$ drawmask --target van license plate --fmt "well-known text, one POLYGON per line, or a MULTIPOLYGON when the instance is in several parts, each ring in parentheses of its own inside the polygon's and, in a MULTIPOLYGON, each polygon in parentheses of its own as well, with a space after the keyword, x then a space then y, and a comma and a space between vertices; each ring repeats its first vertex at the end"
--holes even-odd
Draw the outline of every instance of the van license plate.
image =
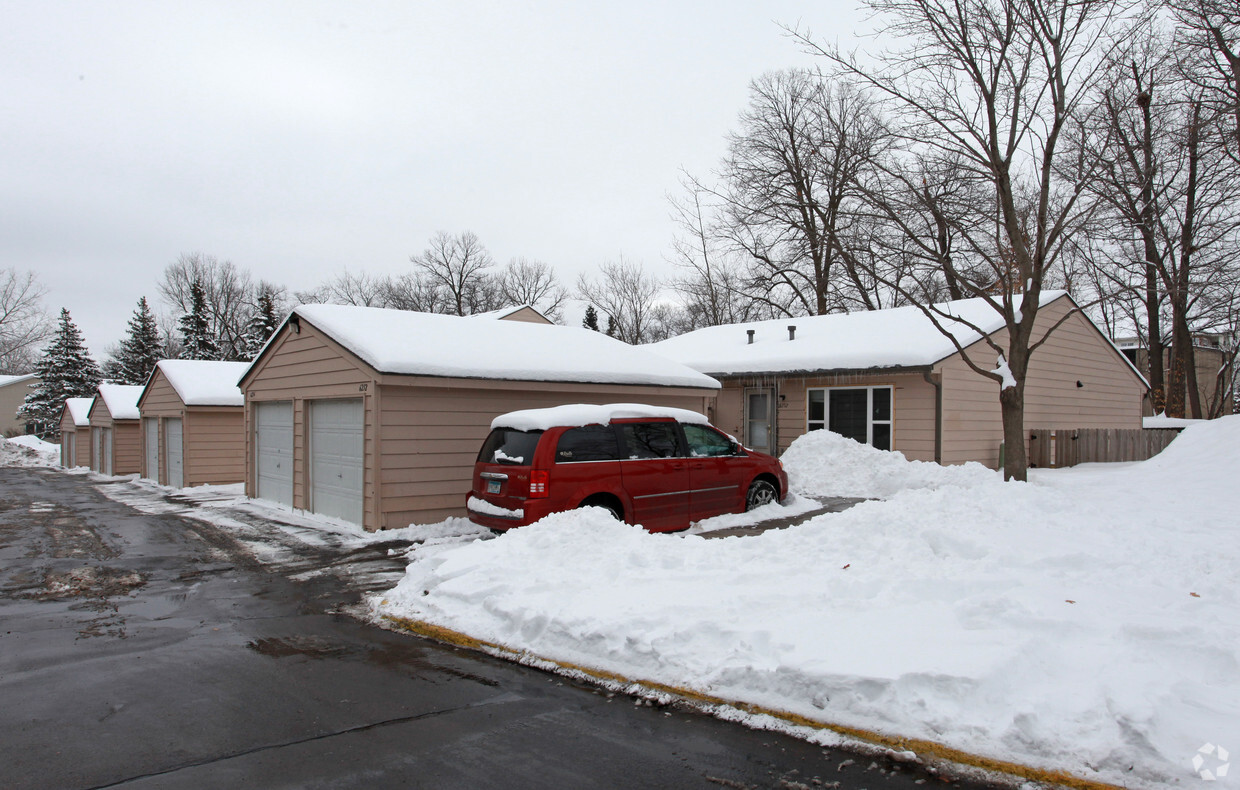
POLYGON ((501 481, 497 480, 487 480, 486 491, 489 494, 499 494, 501 491, 501 481))

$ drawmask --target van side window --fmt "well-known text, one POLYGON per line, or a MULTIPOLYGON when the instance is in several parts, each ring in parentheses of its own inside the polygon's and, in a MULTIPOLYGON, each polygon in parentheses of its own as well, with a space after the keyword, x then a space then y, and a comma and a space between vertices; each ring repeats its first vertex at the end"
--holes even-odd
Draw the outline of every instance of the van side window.
POLYGON ((615 460, 620 459, 619 446, 614 430, 609 426, 594 425, 570 429, 564 432, 558 442, 555 457, 557 463, 615 460))
POLYGON ((728 437, 704 425, 694 424, 682 424, 689 451, 690 457, 712 457, 731 456, 735 452, 733 443, 728 437))
POLYGON ((675 457, 680 455, 679 443, 676 434, 676 424, 668 422, 659 422, 655 423, 627 423, 622 425, 622 433, 626 446, 628 459, 660 458, 675 457))

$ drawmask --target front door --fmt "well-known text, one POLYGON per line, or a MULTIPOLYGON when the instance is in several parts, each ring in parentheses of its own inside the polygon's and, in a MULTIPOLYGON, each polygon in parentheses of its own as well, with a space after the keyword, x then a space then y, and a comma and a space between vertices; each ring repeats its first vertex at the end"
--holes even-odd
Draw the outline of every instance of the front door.
POLYGON ((773 388, 747 388, 745 392, 745 446, 763 453, 775 455, 775 397, 773 388))

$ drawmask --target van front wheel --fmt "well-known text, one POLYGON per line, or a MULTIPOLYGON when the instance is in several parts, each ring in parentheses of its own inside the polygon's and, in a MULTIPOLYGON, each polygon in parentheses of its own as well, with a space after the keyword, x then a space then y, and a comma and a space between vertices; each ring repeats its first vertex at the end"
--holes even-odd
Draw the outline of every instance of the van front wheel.
POLYGON ((609 511, 614 518, 619 521, 623 521, 623 513, 619 505, 609 497, 596 496, 587 499, 578 506, 579 508, 590 507, 598 507, 603 509, 609 511))
POLYGON ((750 511, 762 506, 778 501, 778 493, 776 487, 766 479, 758 479, 751 484, 746 496, 746 511, 750 511))

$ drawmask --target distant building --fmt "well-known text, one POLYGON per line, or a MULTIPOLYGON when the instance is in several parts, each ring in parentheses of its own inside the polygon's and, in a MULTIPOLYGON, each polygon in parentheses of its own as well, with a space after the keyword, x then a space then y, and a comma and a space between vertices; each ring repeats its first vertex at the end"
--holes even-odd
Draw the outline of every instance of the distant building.
POLYGON ((41 380, 35 373, 20 375, 8 375, 0 376, 0 432, 5 436, 12 436, 30 433, 33 426, 28 425, 26 420, 18 418, 17 411, 23 404, 26 397, 30 392, 30 387, 39 384, 41 380))
MULTIPOLYGON (((1202 416, 1210 418, 1234 414, 1235 357, 1236 353, 1235 338, 1227 333, 1196 333, 1193 337, 1197 384, 1201 398, 1202 416)), ((1145 377, 1149 379, 1149 353, 1144 340, 1133 337, 1120 337, 1113 341, 1121 351, 1145 377)), ((1169 375, 1171 360, 1171 351, 1169 347, 1164 349, 1164 371, 1169 375)), ((1148 399, 1145 406, 1145 416, 1153 416, 1152 405, 1148 399)))

